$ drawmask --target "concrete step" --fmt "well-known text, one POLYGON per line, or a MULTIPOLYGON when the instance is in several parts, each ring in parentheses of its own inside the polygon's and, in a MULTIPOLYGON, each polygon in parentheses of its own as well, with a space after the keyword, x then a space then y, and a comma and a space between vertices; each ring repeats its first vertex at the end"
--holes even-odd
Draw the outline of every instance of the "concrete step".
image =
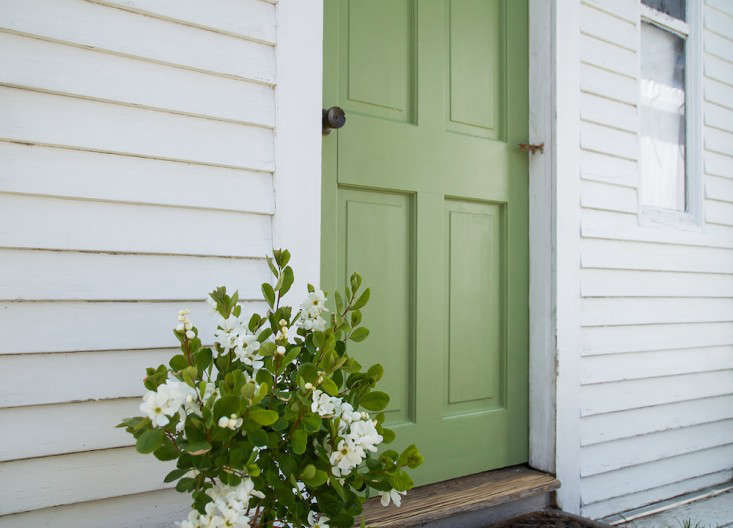
POLYGON ((378 498, 372 499, 364 505, 364 518, 368 527, 377 528, 406 528, 419 526, 429 528, 483 528, 489 524, 499 522, 518 515, 547 508, 554 502, 553 491, 560 487, 560 482, 551 475, 530 469, 524 465, 481 473, 412 489, 403 500, 401 507, 382 507, 378 498))

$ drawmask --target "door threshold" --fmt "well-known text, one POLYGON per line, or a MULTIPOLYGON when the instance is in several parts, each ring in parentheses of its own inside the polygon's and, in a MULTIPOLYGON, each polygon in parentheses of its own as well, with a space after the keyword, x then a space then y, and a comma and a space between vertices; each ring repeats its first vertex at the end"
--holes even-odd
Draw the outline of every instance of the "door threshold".
POLYGON ((531 469, 525 466, 516 466, 507 468, 485 472, 419 487, 412 490, 403 498, 401 507, 382 507, 378 496, 364 503, 364 510, 357 520, 357 527, 363 517, 366 526, 376 528, 389 528, 419 526, 453 526, 474 524, 468 519, 475 512, 484 512, 483 523, 487 520, 498 521, 497 515, 491 515, 491 509, 508 517, 522 513, 524 508, 535 510, 550 504, 550 493, 560 487, 560 483, 554 476, 531 469), (440 522, 447 519, 455 519, 447 524, 440 522))

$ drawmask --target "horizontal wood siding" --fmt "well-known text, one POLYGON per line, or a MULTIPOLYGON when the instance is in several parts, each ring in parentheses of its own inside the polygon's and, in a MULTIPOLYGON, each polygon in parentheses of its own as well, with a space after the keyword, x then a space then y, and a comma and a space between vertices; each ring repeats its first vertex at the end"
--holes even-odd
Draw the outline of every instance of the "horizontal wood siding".
POLYGON ((208 292, 222 284, 239 291, 248 311, 263 307, 259 284, 270 275, 264 259, 273 244, 276 6, 261 0, 218 0, 215 6, 192 0, 11 0, 0 3, 0 234, 0 331, 4 337, 0 360, 0 428, 5 434, 0 450, 0 526, 168 526, 185 515, 189 502, 161 481, 167 467, 135 452, 130 436, 114 426, 123 417, 138 414, 144 369, 165 362, 177 344, 171 331, 178 310, 187 306, 207 341, 216 315, 204 301, 208 292))
POLYGON ((725 0, 708 0, 704 6, 704 81, 700 107, 704 121, 703 183, 704 222, 700 229, 686 229, 673 225, 650 225, 640 220, 639 188, 639 1, 581 0, 580 128, 581 226, 580 281, 581 285, 580 434, 581 503, 583 513, 596 518, 637 507, 731 479, 733 464, 733 108, 733 11, 725 0))

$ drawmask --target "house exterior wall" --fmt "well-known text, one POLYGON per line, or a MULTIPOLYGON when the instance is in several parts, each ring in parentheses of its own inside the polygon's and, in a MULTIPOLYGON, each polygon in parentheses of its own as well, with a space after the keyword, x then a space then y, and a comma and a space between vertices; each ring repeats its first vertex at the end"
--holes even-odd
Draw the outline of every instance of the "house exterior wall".
POLYGON ((672 222, 650 225, 639 212, 639 75, 640 9, 638 0, 582 0, 579 9, 579 139, 580 219, 579 280, 580 286, 579 407, 558 412, 579 414, 579 498, 582 514, 597 518, 728 480, 733 477, 733 5, 728 0, 706 0, 701 8, 704 49, 704 73, 698 110, 704 114, 703 197, 701 226, 690 229, 672 222))
POLYGON ((263 257, 276 245, 294 249, 300 283, 319 279, 320 167, 321 4, 317 1, 220 0, 213 4, 184 0, 12 0, 0 3, 0 299, 0 432, 0 526, 108 526, 167 526, 188 511, 188 499, 161 482, 166 464, 136 453, 130 435, 114 427, 121 418, 138 414, 144 368, 166 362, 176 342, 171 332, 178 309, 187 307, 206 337, 214 318, 203 298, 220 283, 238 289, 248 308, 261 306, 260 283, 270 275, 263 257), (299 197, 308 204, 307 215, 299 218, 294 204, 299 197), (276 74, 278 66, 287 70, 280 80, 276 74))

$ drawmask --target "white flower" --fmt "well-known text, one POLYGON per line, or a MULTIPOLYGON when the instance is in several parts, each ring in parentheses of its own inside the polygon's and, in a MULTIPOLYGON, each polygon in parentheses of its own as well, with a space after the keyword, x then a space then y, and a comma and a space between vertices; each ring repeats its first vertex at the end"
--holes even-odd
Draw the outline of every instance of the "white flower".
MULTIPOLYGON (((321 391, 316 389, 313 392, 312 398, 311 411, 318 414, 323 417, 336 415, 336 407, 338 398, 333 398, 321 391)), ((306 383, 306 389, 310 390, 307 385, 306 383)))
POLYGON ((256 353, 260 348, 260 344, 255 335, 247 334, 243 332, 236 338, 235 354, 237 358, 247 365, 254 366, 255 362, 261 359, 263 357, 256 353))
POLYGON ((307 520, 309 524, 308 528, 329 528, 328 522, 329 518, 324 515, 310 511, 307 520))
POLYGON ((301 305, 301 316, 300 325, 307 330, 311 330, 322 331, 326 329, 327 323, 325 319, 321 316, 323 312, 328 311, 325 306, 326 298, 324 292, 320 290, 317 290, 308 294, 301 305))
POLYGON ((346 476, 356 467, 362 462, 365 454, 363 449, 359 446, 355 445, 350 441, 342 438, 339 442, 336 450, 332 452, 329 458, 334 475, 338 477, 342 476, 346 476))
POLYGON ((227 486, 218 482, 205 492, 211 497, 212 501, 206 504, 205 511, 203 515, 194 510, 189 513, 188 519, 178 523, 180 528, 249 528, 249 503, 251 497, 265 497, 261 493, 255 490, 251 479, 245 479, 237 486, 227 486))
POLYGON ((228 417, 224 416, 220 417, 217 423, 218 426, 222 428, 227 428, 229 423, 229 421, 228 417))
POLYGON ((162 427, 169 423, 169 418, 183 410, 184 415, 187 410, 194 412, 198 410, 195 390, 186 384, 174 379, 169 379, 158 387, 156 391, 147 391, 143 397, 143 403, 138 408, 149 417, 154 426, 162 427))
POLYGON ((383 437, 376 431, 376 422, 370 420, 366 421, 360 421, 352 422, 348 437, 354 445, 361 447, 363 450, 367 451, 376 452, 378 447, 375 447, 383 441, 383 437))
POLYGON ((406 493, 405 491, 398 491, 393 489, 387 492, 381 491, 379 493, 381 497, 380 503, 381 501, 382 506, 386 507, 390 504, 390 500, 394 503, 396 507, 400 507, 402 498, 406 493))

